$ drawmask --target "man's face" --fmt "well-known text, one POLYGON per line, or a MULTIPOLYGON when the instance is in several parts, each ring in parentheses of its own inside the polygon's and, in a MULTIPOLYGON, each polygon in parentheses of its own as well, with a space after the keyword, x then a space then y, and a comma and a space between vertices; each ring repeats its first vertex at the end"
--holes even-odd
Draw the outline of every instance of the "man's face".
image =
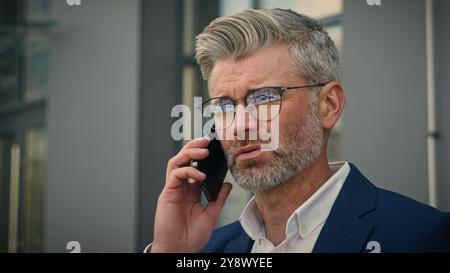
MULTIPOLYGON (((243 125, 236 122, 226 130, 233 130, 235 140, 222 140, 222 145, 227 156, 229 168, 237 182, 245 189, 255 192, 269 190, 286 181, 296 173, 310 165, 319 155, 322 151, 324 142, 322 126, 318 114, 318 97, 310 93, 310 89, 305 88, 286 91, 282 97, 282 105, 280 113, 277 118, 279 123, 279 144, 276 150, 262 152, 255 148, 264 141, 252 140, 236 140, 236 135, 239 130, 251 131, 260 128, 250 115, 240 112, 235 115, 243 115, 242 119, 246 121, 243 125)), ((239 60, 228 59, 217 61, 212 70, 209 86, 211 97, 227 96, 233 99, 245 97, 247 91, 262 87, 274 86, 287 87, 309 85, 302 77, 295 73, 295 67, 292 63, 291 57, 288 47, 284 44, 277 44, 258 51, 243 59, 239 60)), ((272 128, 269 124, 264 128, 272 128)))

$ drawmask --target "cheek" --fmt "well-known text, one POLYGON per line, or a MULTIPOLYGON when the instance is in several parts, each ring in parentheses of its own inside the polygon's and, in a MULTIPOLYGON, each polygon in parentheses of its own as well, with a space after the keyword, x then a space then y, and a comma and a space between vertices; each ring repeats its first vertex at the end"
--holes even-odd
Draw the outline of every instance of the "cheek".
POLYGON ((228 153, 232 144, 232 141, 222 140, 221 139, 221 144, 223 149, 225 153, 228 153))
POLYGON ((309 110, 308 97, 309 96, 305 95, 303 96, 299 96, 295 98, 291 98, 287 99, 283 102, 282 108, 280 114, 280 126, 285 124, 288 125, 294 123, 301 123, 308 114, 309 110))
POLYGON ((279 127, 280 125, 280 131, 282 131, 294 125, 297 126, 303 123, 304 119, 304 118, 307 114, 307 112, 300 108, 296 108, 298 109, 290 109, 280 114, 279 127))
POLYGON ((279 127, 279 134, 280 140, 283 140, 288 132, 293 130, 293 128, 298 128, 303 126, 307 117, 309 112, 308 109, 309 105, 303 105, 299 106, 289 105, 290 107, 283 108, 280 114, 279 127))

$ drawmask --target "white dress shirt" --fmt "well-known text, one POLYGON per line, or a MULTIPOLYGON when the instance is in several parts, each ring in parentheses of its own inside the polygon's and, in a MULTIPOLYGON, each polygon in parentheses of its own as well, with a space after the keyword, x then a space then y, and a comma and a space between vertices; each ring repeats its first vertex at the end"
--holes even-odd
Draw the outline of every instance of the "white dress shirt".
POLYGON ((248 202, 239 219, 244 230, 254 241, 251 253, 281 253, 286 252, 307 253, 311 253, 322 228, 339 193, 350 171, 350 167, 347 161, 338 163, 331 163, 330 166, 334 174, 305 202, 301 206, 297 208, 289 218, 286 225, 286 236, 285 240, 275 247, 266 237, 264 223, 261 215, 257 207, 254 197, 248 202))

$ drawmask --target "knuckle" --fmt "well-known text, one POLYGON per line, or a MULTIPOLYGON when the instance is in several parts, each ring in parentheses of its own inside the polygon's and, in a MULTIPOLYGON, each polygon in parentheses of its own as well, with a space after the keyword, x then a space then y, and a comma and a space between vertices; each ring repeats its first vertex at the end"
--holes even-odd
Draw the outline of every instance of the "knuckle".
POLYGON ((169 167, 172 167, 174 165, 175 157, 171 157, 173 158, 169 159, 168 164, 169 167))

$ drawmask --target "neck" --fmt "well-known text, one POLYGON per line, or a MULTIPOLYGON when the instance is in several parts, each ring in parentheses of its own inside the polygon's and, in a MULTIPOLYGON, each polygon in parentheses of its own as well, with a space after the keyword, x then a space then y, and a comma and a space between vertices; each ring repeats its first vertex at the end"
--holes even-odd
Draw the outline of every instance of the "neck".
POLYGON ((285 231, 287 222, 292 213, 307 200, 332 176, 332 172, 328 164, 326 153, 322 153, 316 161, 306 168, 292 177, 287 181, 270 190, 262 192, 256 192, 255 197, 256 203, 264 221, 267 239, 271 241, 275 246, 281 243, 286 237, 285 231))

